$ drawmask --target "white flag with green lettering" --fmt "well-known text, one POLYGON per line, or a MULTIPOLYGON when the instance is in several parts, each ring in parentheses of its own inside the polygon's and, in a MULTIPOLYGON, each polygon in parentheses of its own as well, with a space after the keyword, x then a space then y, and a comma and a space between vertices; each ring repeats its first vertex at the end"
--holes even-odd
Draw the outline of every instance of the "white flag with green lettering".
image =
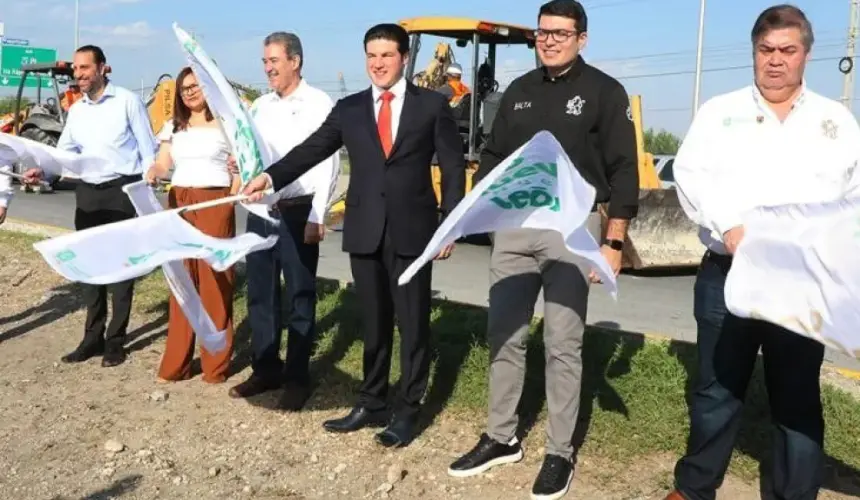
POLYGON ((561 233, 569 250, 586 261, 600 277, 612 296, 617 298, 617 282, 609 264, 601 254, 597 243, 587 229, 586 223, 594 203, 596 191, 579 173, 554 136, 546 131, 541 131, 502 162, 468 193, 440 226, 420 257, 409 266, 399 278, 399 285, 405 284, 444 247, 463 236, 517 228, 549 229, 561 233))

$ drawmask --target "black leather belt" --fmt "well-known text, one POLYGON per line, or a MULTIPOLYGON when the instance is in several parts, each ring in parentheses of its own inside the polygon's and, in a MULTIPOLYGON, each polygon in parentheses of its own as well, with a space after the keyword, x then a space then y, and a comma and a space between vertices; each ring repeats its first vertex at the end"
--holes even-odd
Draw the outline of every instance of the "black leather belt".
POLYGON ((81 181, 81 184, 96 190, 101 190, 119 187, 142 180, 142 175, 123 175, 115 179, 96 184, 88 183, 81 181))
POLYGON ((729 269, 730 269, 733 261, 733 256, 724 254, 717 253, 710 250, 708 250, 705 255, 705 260, 713 263, 717 265, 727 274, 729 269))

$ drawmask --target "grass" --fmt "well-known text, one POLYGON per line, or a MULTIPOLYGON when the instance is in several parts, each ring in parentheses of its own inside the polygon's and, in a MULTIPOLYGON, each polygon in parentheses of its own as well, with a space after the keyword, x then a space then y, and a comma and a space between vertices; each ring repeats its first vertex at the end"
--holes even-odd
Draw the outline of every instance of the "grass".
MULTIPOLYGON (((589 328, 584 341, 582 399, 577 439, 584 455, 604 457, 622 465, 643 456, 660 452, 679 457, 684 451, 688 425, 686 394, 695 369, 695 346, 676 342, 646 340, 642 336, 617 331, 589 328)), ((486 416, 488 353, 485 337, 486 310, 438 300, 432 314, 435 354, 431 382, 426 399, 427 414, 435 416, 445 412, 482 424, 486 416)), ((353 289, 322 279, 318 292, 318 323, 321 335, 313 367, 326 398, 342 399, 343 406, 350 405, 361 374, 362 358, 358 312, 353 289)), ((854 493, 860 493, 860 402, 844 390, 825 384, 822 399, 825 410, 829 481, 850 482, 854 493)), ((770 461, 770 426, 766 392, 760 365, 749 388, 743 424, 730 471, 748 481, 758 476, 759 463, 770 461)), ((543 417, 545 410, 541 323, 535 322, 529 344, 526 384, 521 406, 523 432, 527 432, 543 417)), ((139 281, 135 299, 138 312, 160 313, 166 322, 167 287, 159 271, 139 281)), ((237 367, 247 367, 250 332, 246 319, 245 288, 240 275, 235 307, 237 330, 237 367)), ((36 239, 0 231, 0 253, 23 251, 36 239)), ((393 357, 392 382, 396 381, 399 373, 396 348, 393 357)))

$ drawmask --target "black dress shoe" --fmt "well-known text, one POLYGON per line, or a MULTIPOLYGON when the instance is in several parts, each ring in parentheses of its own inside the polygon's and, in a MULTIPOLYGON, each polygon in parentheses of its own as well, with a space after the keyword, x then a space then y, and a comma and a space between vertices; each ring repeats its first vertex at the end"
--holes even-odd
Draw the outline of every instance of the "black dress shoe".
POLYGON ((228 392, 229 396, 233 398, 248 398, 270 391, 278 389, 281 385, 281 383, 252 374, 247 380, 231 388, 228 392))
POLYGON ((348 415, 342 418, 326 421, 323 425, 325 429, 331 432, 345 433, 359 430, 366 427, 382 427, 387 423, 388 412, 384 410, 371 411, 356 405, 348 415))
POLYGON ((310 384, 302 384, 295 382, 288 382, 285 386, 284 391, 279 403, 279 407, 285 411, 294 412, 300 411, 304 407, 312 392, 310 384))
POLYGON ((388 448, 407 446, 414 439, 415 435, 416 419, 413 417, 396 417, 384 430, 376 435, 376 441, 381 445, 388 448))
POLYGON ((75 350, 61 357, 61 361, 65 363, 78 363, 86 361, 91 358, 96 356, 101 355, 105 352, 104 343, 86 343, 82 342, 75 350))
POLYGON ((104 367, 114 367, 124 363, 126 359, 126 355, 124 349, 120 348, 112 349, 106 350, 103 356, 101 365, 104 367))

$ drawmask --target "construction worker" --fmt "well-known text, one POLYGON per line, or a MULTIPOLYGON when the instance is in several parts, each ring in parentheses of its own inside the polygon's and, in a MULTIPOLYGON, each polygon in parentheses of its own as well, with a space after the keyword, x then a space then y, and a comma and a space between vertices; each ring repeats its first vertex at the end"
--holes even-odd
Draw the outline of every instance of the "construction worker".
POLYGON ((464 96, 471 93, 469 87, 462 82, 462 67, 456 63, 451 63, 446 70, 447 83, 436 90, 447 97, 452 106, 456 105, 464 96))
POLYGON ((61 104, 64 110, 64 111, 68 111, 73 104, 83 97, 82 93, 79 86, 75 84, 70 84, 68 88, 64 93, 64 97, 61 104))
MULTIPOLYGON (((546 395, 548 411, 546 454, 532 489, 533 499, 556 499, 567 493, 573 476, 574 432, 577 424, 582 378, 582 349, 590 282, 598 281, 584 261, 570 252, 557 230, 513 229, 494 233, 490 267, 491 281, 487 330, 490 352, 488 425, 475 446, 449 466, 448 474, 457 478, 478 475, 496 465, 520 461, 524 453, 516 435, 518 424, 517 409, 523 388, 529 328, 538 295, 542 287, 545 301, 543 340, 546 354, 546 395)), ((587 16, 582 4, 573 0, 552 0, 539 8, 536 47, 542 66, 513 81, 504 93, 474 181, 478 182, 542 129, 553 134, 583 177, 596 188, 596 203, 607 203, 608 227, 600 251, 616 275, 621 269, 622 251, 629 220, 637 215, 639 186, 636 137, 626 90, 617 80, 585 62, 579 55, 587 41, 587 16)), ((592 236, 600 242, 602 221, 595 205, 586 225, 592 236)))
POLYGON ((825 203, 843 199, 852 187, 860 128, 852 113, 837 102, 810 91, 803 79, 815 37, 805 13, 793 6, 781 5, 763 10, 751 29, 754 60, 754 82, 742 89, 714 97, 700 107, 676 157, 674 169, 679 200, 690 219, 700 225, 699 237, 707 249, 700 266, 694 287, 694 313, 697 323, 697 376, 690 395, 690 427, 686 453, 675 465, 675 490, 665 498, 672 500, 714 500, 724 478, 740 427, 747 388, 760 350, 772 421, 773 450, 770 473, 763 473, 762 491, 777 499, 815 499, 818 495, 824 474, 824 423, 819 379, 825 352, 824 344, 765 321, 738 317, 727 311, 725 296, 726 281, 736 251, 744 236, 743 213, 756 207, 801 203, 825 203))

